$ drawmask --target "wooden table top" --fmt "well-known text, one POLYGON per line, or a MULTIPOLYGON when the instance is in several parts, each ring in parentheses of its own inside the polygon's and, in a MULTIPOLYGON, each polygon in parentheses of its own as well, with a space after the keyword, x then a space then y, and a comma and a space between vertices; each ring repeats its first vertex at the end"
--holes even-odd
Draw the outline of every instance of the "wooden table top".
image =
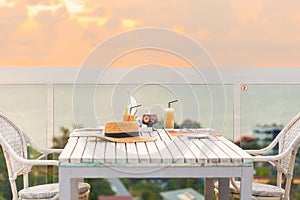
POLYGON ((96 129, 87 130, 71 133, 69 140, 59 158, 60 166, 74 166, 78 165, 85 166, 166 166, 164 165, 173 166, 239 166, 252 165, 252 157, 238 146, 221 136, 216 136, 209 134, 198 135, 196 138, 190 138, 186 135, 178 136, 171 136, 166 130, 162 129, 141 133, 142 136, 154 137, 158 139, 153 142, 121 143, 117 143, 108 141, 94 137, 93 135, 98 134, 96 129))

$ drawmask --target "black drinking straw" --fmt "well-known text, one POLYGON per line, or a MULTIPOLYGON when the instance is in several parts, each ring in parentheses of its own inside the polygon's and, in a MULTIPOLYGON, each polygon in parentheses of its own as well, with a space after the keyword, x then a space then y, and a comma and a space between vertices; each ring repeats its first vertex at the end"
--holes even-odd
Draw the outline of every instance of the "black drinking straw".
POLYGON ((178 101, 179 100, 171 100, 173 101, 168 102, 168 108, 171 108, 171 104, 178 101))
POLYGON ((141 104, 138 105, 130 107, 129 111, 128 120, 130 119, 131 112, 133 108, 136 108, 142 106, 141 104))

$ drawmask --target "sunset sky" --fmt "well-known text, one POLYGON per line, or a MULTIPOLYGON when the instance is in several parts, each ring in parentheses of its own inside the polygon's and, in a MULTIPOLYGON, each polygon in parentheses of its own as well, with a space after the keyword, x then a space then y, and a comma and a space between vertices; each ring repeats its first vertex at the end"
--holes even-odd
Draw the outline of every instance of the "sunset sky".
MULTIPOLYGON (((88 1, 84 0, 0 0, 0 66, 80 66, 89 53, 99 44, 109 38, 119 33, 137 28, 150 27, 160 27, 176 31, 194 39, 203 46, 219 67, 247 67, 251 66, 274 67, 300 67, 300 1, 256 0, 251 1, 229 0, 193 0, 189 1, 179 0, 166 0, 162 1, 146 0, 128 0, 124 1, 114 0, 104 1, 92 0, 88 1)), ((140 52, 126 56, 118 61, 116 65, 123 66, 133 64, 138 60, 142 62, 150 62, 152 58, 157 63, 177 65, 185 65, 185 63, 169 54, 145 51, 142 57, 140 52)))

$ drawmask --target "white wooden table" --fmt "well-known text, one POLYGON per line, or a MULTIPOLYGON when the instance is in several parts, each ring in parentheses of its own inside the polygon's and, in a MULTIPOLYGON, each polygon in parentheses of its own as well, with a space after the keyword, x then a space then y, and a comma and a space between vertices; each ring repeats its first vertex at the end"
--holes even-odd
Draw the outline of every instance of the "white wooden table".
POLYGON ((229 199, 229 177, 241 177, 241 199, 251 199, 251 194, 253 170, 253 166, 252 157, 243 150, 228 140, 221 136, 214 136, 205 134, 201 137, 196 139, 190 139, 185 136, 174 137, 169 135, 165 130, 159 130, 148 133, 143 133, 144 136, 149 136, 156 137, 157 141, 153 142, 139 143, 114 143, 89 136, 97 132, 89 130, 90 131, 82 131, 79 136, 70 137, 68 142, 59 158, 60 199, 66 200, 77 199, 78 192, 76 186, 80 178, 111 178, 115 177, 140 178, 205 178, 205 199, 212 199, 213 191, 213 178, 218 178, 220 186, 219 194, 221 199, 229 199))

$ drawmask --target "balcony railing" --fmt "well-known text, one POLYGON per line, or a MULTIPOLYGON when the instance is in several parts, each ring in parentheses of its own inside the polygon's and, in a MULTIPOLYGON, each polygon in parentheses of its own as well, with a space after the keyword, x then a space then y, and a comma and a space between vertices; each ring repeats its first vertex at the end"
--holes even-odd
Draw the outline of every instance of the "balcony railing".
MULTIPOLYGON (((201 126, 214 128, 221 132, 227 137, 236 140, 243 135, 248 134, 258 125, 284 124, 299 112, 299 107, 297 99, 299 95, 300 80, 297 75, 300 69, 294 68, 219 68, 217 76, 207 68, 199 68, 200 76, 195 76, 195 71, 187 69, 177 69, 176 74, 185 78, 171 78, 161 79, 167 77, 169 72, 162 70, 161 77, 149 77, 144 75, 147 79, 129 76, 128 80, 122 76, 122 71, 126 74, 132 74, 132 71, 121 68, 110 73, 108 78, 102 74, 106 69, 99 70, 94 68, 84 69, 85 78, 81 80, 78 74, 82 73, 82 69, 69 67, 65 68, 49 68, 45 67, 37 68, 29 68, 15 67, 13 68, 1 68, 0 78, 1 102, 1 111, 12 117, 22 128, 40 144, 51 147, 53 137, 59 135, 62 126, 72 129, 76 126, 86 126, 101 124, 109 120, 120 120, 127 102, 128 93, 135 95, 139 102, 143 105, 138 114, 150 111, 158 113, 162 121, 163 115, 162 110, 170 99, 179 98, 179 104, 174 104, 176 112, 175 120, 179 123, 188 118, 200 122, 201 126), (93 80, 87 77, 95 77, 95 72, 98 78, 93 80), (110 75, 118 73, 115 77, 110 75)), ((154 70, 159 71, 156 67, 154 70)))

